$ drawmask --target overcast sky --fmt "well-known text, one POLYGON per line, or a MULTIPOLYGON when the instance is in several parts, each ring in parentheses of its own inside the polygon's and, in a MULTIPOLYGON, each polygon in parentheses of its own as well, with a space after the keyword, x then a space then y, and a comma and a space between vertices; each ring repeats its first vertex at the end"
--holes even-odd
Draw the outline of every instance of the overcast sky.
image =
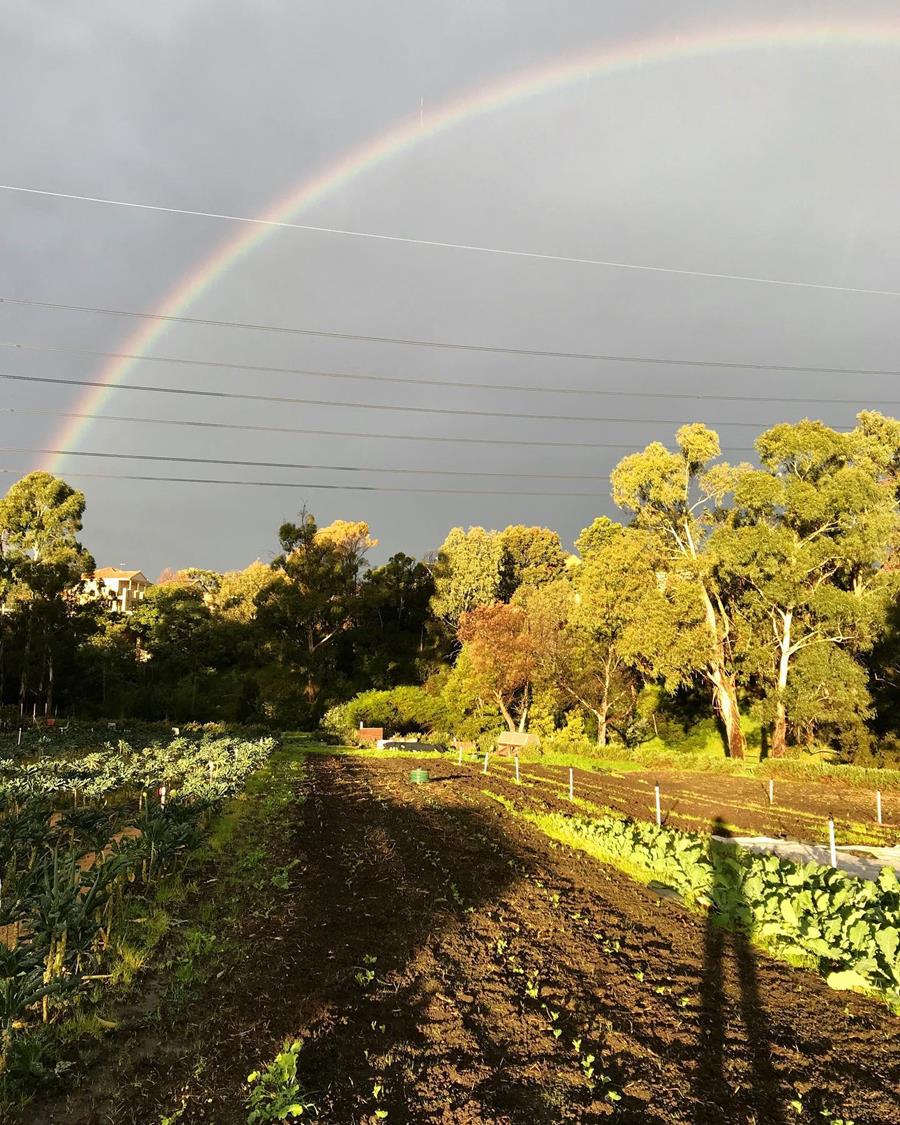
MULTIPOLYGON (((98 420, 79 435, 81 451, 359 466, 366 474, 68 457, 62 473, 89 498, 84 540, 100 564, 140 567, 154 578, 163 566, 237 567, 275 552, 277 526, 305 504, 323 524, 339 517, 367 520, 381 543, 377 556, 434 550, 454 524, 547 523, 569 543, 598 513, 614 514, 607 478, 623 447, 670 440, 679 420, 705 420, 719 429, 727 456, 745 458, 758 427, 807 415, 847 427, 860 407, 897 412, 898 379, 576 361, 336 340, 177 324, 152 345, 157 354, 213 361, 422 378, 423 385, 395 385, 146 362, 129 373, 129 382, 397 406, 537 414, 531 419, 246 402, 124 391, 109 394, 105 414, 375 434, 357 439, 98 420), (433 488, 552 492, 559 496, 466 495, 136 482, 79 476, 88 472, 433 488), (619 389, 616 397, 427 386, 429 379, 537 387, 619 389), (436 443, 447 436, 561 443, 553 446, 436 443), (422 469, 519 476, 402 475, 386 469, 422 469), (633 391, 697 393, 697 400, 634 395, 633 391), (721 401, 714 394, 754 395, 752 402, 721 401)), ((2 5, 0 182, 48 190, 252 217, 390 126, 521 71, 644 38, 830 18, 882 25, 897 18, 897 2, 594 0, 357 0, 7 1, 2 5)), ((588 80, 481 115, 400 152, 295 216, 301 223, 699 271, 793 279, 830 285, 900 290, 900 22, 896 38, 869 46, 829 43, 726 54, 654 64, 588 80)), ((856 368, 896 368, 900 299, 559 263, 281 229, 203 293, 185 312, 195 317, 541 350, 856 368)), ((150 311, 237 230, 223 221, 0 192, 0 296, 150 311)), ((0 304, 0 343, 121 351, 136 325, 116 317, 0 304)), ((85 388, 2 381, 2 448, 52 447, 63 421, 52 412, 80 410, 85 388)), ((96 379, 104 361, 70 352, 1 349, 0 373, 96 379)), ((1 466, 19 476, 46 461, 38 454, 3 452, 1 466)))

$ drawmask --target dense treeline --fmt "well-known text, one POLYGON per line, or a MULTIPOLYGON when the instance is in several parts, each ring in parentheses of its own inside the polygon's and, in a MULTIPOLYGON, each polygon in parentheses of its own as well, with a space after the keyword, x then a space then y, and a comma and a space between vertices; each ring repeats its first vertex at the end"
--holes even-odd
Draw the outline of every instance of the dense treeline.
POLYGON ((900 664, 900 572, 897 567, 900 422, 866 411, 849 434, 810 421, 776 426, 757 439, 758 465, 723 463, 716 433, 700 424, 681 427, 674 452, 657 443, 624 458, 612 473, 612 494, 629 523, 597 518, 568 554, 556 533, 544 528, 454 529, 427 564, 398 553, 381 567, 370 567, 365 557, 375 543, 366 524, 340 521, 321 529, 308 513, 281 528, 278 557, 226 575, 193 569, 165 575, 130 615, 113 615, 80 591, 94 564, 78 540, 85 498, 60 480, 38 472, 15 484, 1 505, 0 690, 7 706, 40 714, 62 711, 148 718, 242 719, 308 727, 326 715, 339 728, 372 721, 393 728, 474 735, 503 726, 632 745, 654 737, 676 742, 705 716, 707 730, 719 726, 727 752, 741 757, 751 739, 776 756, 793 746, 836 749, 851 758, 893 753, 900 721, 896 690, 900 664))

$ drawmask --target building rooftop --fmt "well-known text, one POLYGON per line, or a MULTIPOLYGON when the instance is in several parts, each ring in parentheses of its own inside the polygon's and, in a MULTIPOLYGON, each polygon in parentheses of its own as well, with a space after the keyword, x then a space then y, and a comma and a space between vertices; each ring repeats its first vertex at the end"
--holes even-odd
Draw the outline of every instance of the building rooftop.
POLYGON ((104 567, 96 569, 91 577, 98 578, 132 578, 138 576, 145 577, 140 570, 126 570, 115 567, 104 567))

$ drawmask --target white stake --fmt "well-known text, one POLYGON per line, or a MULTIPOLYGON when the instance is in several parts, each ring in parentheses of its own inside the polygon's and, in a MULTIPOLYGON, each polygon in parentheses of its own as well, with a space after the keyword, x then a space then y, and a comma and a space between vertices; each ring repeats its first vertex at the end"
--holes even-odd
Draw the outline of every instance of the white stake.
POLYGON ((515 757, 515 776, 516 784, 520 784, 520 773, 519 758, 517 754, 515 757))
POLYGON ((833 867, 837 867, 837 861, 835 837, 835 827, 833 817, 829 817, 828 826, 829 824, 829 836, 830 858, 831 864, 833 867))
POLYGON ((22 737, 22 730, 21 726, 18 730, 18 738, 17 745, 19 746, 21 745, 22 737))
POLYGON ((657 783, 655 787, 655 799, 656 821, 658 827, 661 827, 661 815, 660 792, 659 784, 657 783))
POLYGON ((573 768, 569 767, 569 796, 570 800, 574 800, 574 773, 573 768))
POLYGON ((882 817, 882 795, 880 790, 876 790, 876 814, 877 822, 880 826, 883 822, 882 817))
POLYGON ((770 778, 768 785, 768 789, 769 801, 772 805, 774 801, 774 781, 770 778))
POLYGON ((160 794, 161 806, 165 807, 166 795, 166 787, 164 784, 160 789, 160 794))
POLYGON ((486 775, 488 771, 488 753, 485 753, 483 772, 486 775))

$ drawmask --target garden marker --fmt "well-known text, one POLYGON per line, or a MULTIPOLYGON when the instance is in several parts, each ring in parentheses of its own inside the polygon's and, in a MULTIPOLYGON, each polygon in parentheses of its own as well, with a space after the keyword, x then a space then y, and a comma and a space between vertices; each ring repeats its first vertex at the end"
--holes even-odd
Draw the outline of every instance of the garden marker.
POLYGON ((830 857, 832 867, 837 867, 837 862, 835 838, 835 829, 833 817, 829 817, 829 835, 830 857))
POLYGON ((879 825, 883 824, 882 815, 882 796, 880 790, 876 790, 876 818, 879 825))
POLYGON ((569 799, 572 800, 574 799, 574 773, 573 768, 569 767, 569 799))
POLYGON ((161 804, 161 806, 165 806, 166 794, 166 786, 164 785, 159 788, 159 793, 161 804))
POLYGON ((22 735, 22 729, 23 728, 19 727, 18 732, 18 738, 17 745, 19 746, 21 745, 22 735))
POLYGON ((483 771, 484 774, 487 774, 488 770, 488 754, 486 753, 485 755, 483 771))
POLYGON ((515 774, 516 784, 520 784, 520 775, 519 758, 517 754, 515 757, 515 774))
POLYGON ((774 801, 774 781, 770 778, 768 785, 768 789, 769 801, 772 805, 774 801))
POLYGON ((661 827, 661 816, 660 793, 660 788, 658 782, 655 787, 655 799, 656 821, 658 827, 661 827))

